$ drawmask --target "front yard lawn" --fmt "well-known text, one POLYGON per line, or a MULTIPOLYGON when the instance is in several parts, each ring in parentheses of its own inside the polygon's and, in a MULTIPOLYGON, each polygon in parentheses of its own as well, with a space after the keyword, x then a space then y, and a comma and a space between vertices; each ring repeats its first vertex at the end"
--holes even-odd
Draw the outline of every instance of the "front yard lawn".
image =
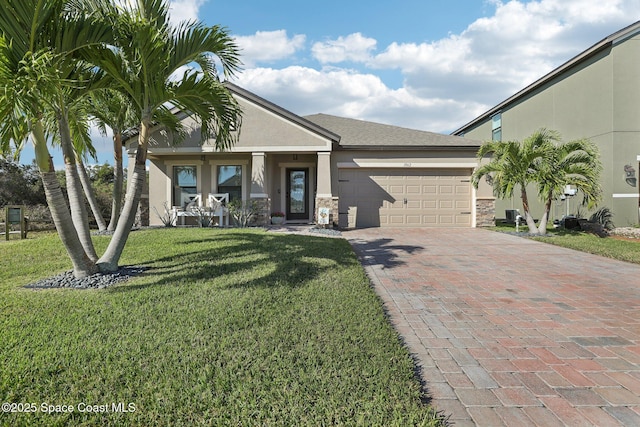
MULTIPOLYGON (((604 238, 601 238, 595 235, 577 231, 571 231, 563 229, 554 229, 550 227, 547 230, 548 236, 544 237, 531 237, 532 239, 584 252, 590 253, 624 261, 640 264, 640 240, 636 239, 623 239, 612 236, 604 238)), ((515 226, 502 224, 494 228, 495 231, 507 232, 511 233, 515 232, 515 226)), ((518 228, 523 234, 529 231, 526 225, 525 225, 518 228)))
MULTIPOLYGON (((13 410, 36 410, 30 413, 0 413, 1 425, 284 425, 399 425, 442 425, 442 421, 426 402, 411 358, 385 316, 382 305, 346 240, 270 233, 261 230, 159 229, 132 232, 121 263, 128 265, 145 265, 147 272, 123 284, 101 290, 32 290, 23 286, 71 267, 56 234, 30 234, 29 240, 1 243, 0 276, 0 392, 3 402, 14 402, 13 410)), ((98 236, 94 238, 99 252, 105 248, 109 237, 98 236)))
POLYGON ((619 260, 640 264, 640 241, 631 239, 620 239, 612 237, 601 238, 595 235, 581 232, 565 232, 559 233, 553 237, 534 237, 535 240, 585 252, 603 256, 619 260))

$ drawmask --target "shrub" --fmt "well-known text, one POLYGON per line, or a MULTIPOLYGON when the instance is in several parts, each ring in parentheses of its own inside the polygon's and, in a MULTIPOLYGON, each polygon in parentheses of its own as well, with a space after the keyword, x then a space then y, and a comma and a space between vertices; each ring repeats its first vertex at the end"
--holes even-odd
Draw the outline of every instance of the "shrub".
POLYGON ((233 220, 235 226, 243 228, 250 226, 258 212, 258 204, 254 201, 246 201, 246 202, 235 200, 229 203, 228 207, 230 215, 233 220))
POLYGON ((165 227, 174 227, 176 223, 176 218, 175 214, 172 209, 169 208, 169 204, 165 201, 163 204, 163 213, 161 213, 157 210, 155 206, 152 207, 158 217, 165 227))
POLYGON ((592 214, 588 221, 598 223, 602 225, 606 230, 614 230, 615 226, 612 220, 613 214, 608 207, 602 207, 592 214))

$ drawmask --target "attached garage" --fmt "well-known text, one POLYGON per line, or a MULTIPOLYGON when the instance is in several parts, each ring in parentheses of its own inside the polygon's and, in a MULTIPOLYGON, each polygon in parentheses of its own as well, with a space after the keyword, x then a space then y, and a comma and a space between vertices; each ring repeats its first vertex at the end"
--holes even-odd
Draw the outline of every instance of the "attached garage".
POLYGON ((305 117, 312 122, 341 136, 339 142, 332 147, 331 158, 332 197, 335 201, 339 227, 346 228, 385 227, 473 227, 493 224, 494 217, 492 189, 487 183, 481 181, 478 190, 473 188, 470 178, 474 169, 478 166, 477 152, 482 143, 471 139, 394 126, 320 114, 305 117))
POLYGON ((437 227, 471 227, 473 222, 472 217, 472 190, 470 181, 471 169, 409 168, 339 168, 339 203, 340 227, 420 227, 424 226, 437 227))

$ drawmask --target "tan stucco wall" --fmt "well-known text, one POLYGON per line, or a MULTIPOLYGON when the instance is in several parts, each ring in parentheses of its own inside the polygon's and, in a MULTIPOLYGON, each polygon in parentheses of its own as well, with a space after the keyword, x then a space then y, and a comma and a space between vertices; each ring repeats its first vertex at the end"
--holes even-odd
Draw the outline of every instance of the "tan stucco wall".
POLYGON ((243 121, 239 140, 234 149, 238 151, 259 147, 266 151, 300 151, 315 150, 323 148, 330 149, 330 141, 284 118, 262 108, 243 99, 238 99, 243 111, 243 121))
MULTIPOLYGON (((239 98, 238 101, 243 111, 243 118, 238 141, 228 152, 304 152, 331 151, 331 144, 330 140, 270 111, 239 98)), ((174 144, 172 135, 160 129, 152 132, 149 154, 193 153, 198 152, 215 152, 215 143, 211 140, 201 143, 200 129, 198 124, 192 117, 187 117, 182 121, 187 129, 187 137, 181 144, 174 144)))

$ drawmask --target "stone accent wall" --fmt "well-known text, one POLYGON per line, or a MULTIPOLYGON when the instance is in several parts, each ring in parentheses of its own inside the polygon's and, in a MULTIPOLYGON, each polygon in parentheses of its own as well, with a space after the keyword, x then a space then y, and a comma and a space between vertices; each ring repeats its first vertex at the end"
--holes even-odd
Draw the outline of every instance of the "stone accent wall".
POLYGON ((478 198, 476 201, 476 227, 488 227, 495 226, 495 198, 478 198))
POLYGON ((252 198, 250 201, 256 203, 257 207, 257 213, 255 217, 254 222, 256 226, 264 226, 270 224, 270 198, 252 198))
POLYGON ((330 227, 338 228, 338 197, 325 198, 323 197, 317 197, 315 201, 315 207, 316 211, 314 214, 314 219, 317 224, 317 216, 319 208, 330 208, 329 228, 330 227))

